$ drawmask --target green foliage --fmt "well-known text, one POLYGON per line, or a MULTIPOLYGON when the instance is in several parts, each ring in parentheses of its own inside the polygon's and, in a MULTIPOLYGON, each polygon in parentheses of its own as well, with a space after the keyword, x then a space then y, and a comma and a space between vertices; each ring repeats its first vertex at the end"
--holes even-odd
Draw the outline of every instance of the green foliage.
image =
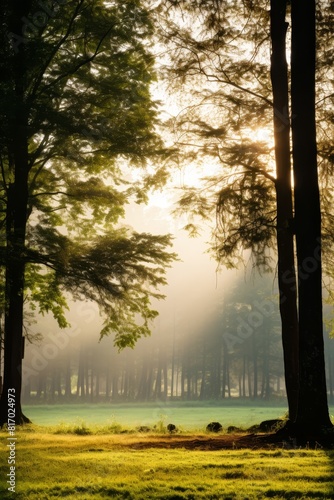
MULTIPOLYGON (((179 210, 188 214, 195 219, 201 218, 216 221, 212 247, 217 259, 229 268, 237 265, 243 257, 243 250, 251 250, 256 265, 270 267, 270 252, 275 234, 275 180, 273 174, 272 149, 267 142, 255 137, 252 132, 270 127, 272 119, 272 107, 267 54, 263 51, 262 44, 267 38, 265 27, 269 19, 261 4, 253 8, 251 13, 239 2, 212 5, 195 1, 190 4, 178 2, 162 13, 166 16, 165 29, 161 34, 165 43, 172 47, 170 59, 166 66, 167 77, 179 99, 180 113, 169 122, 180 151, 180 162, 186 164, 209 165, 210 171, 214 165, 215 174, 204 176, 202 186, 186 188, 179 202, 179 210), (182 22, 176 15, 177 10, 182 9, 182 22), (247 19, 241 28, 243 14, 247 19)), ((193 235, 196 231, 195 224, 191 221, 188 227, 193 235)))
POLYGON ((242 175, 237 176, 236 180, 219 191, 217 199, 217 209, 218 221, 216 233, 216 247, 218 258, 231 267, 242 254, 243 250, 251 250, 256 263, 262 268, 266 268, 270 262, 270 251, 274 246, 274 239, 276 231, 275 219, 276 215, 274 206, 275 198, 272 185, 265 177, 257 176, 252 172, 246 172, 242 175))
MULTIPOLYGON (((0 113, 3 118, 0 125, 1 165, 0 192, 0 215, 1 265, 6 267, 6 240, 8 236, 9 191, 16 192, 19 180, 12 150, 27 146, 28 154, 24 168, 28 198, 25 248, 19 249, 26 265, 26 300, 31 309, 43 314, 51 312, 61 328, 67 326, 65 291, 71 291, 75 297, 97 300, 106 319, 102 335, 115 332, 118 347, 133 346, 138 337, 149 334, 149 322, 157 314, 150 306, 150 297, 161 298, 154 290, 165 283, 164 272, 175 256, 165 249, 172 243, 169 236, 142 235, 119 228, 129 200, 146 201, 149 189, 157 184, 161 187, 166 180, 166 172, 161 166, 154 175, 144 174, 142 180, 131 183, 131 168, 139 166, 145 171, 146 165, 166 157, 166 150, 155 130, 158 123, 157 108, 150 95, 150 86, 156 78, 150 44, 154 31, 150 13, 139 0, 107 3, 99 0, 73 0, 49 7, 54 12, 38 24, 35 14, 41 12, 41 4, 35 0, 25 5, 26 20, 15 20, 16 8, 7 3, 2 4, 0 14, 3 27, 0 48, 0 69, 4 76, 0 84, 0 113), (21 143, 14 133, 18 109, 23 123, 21 143), (24 22, 28 23, 20 33, 24 22)), ((18 213, 23 209, 17 205, 15 209, 18 213)))
MULTIPOLYGON (((271 256, 276 234, 275 167, 273 153, 274 142, 270 134, 273 128, 273 107, 270 77, 270 21, 267 2, 205 2, 194 0, 190 2, 178 1, 166 1, 160 6, 161 40, 169 47, 169 59, 165 58, 164 74, 179 109, 177 114, 169 120, 170 131, 180 152, 179 163, 184 165, 199 164, 205 173, 215 165, 215 175, 208 176, 201 187, 186 188, 179 202, 180 212, 189 214, 190 222, 187 227, 192 235, 197 231, 192 219, 203 218, 217 223, 213 233, 212 247, 217 259, 228 267, 236 266, 243 257, 243 250, 251 251, 255 265, 267 270, 272 265, 271 256), (261 133, 265 132, 265 138, 261 140, 261 133)), ((327 274, 331 274, 332 216, 331 212, 333 157, 333 99, 332 58, 332 41, 329 36, 333 22, 333 13, 328 1, 317 6, 318 51, 317 72, 317 134, 320 174, 322 182, 323 231, 326 242, 327 274)), ((286 109, 286 116, 279 116, 283 124, 287 124, 289 116, 286 109)))
POLYGON ((60 287, 60 284, 54 272, 51 271, 45 272, 42 266, 31 264, 26 266, 26 299, 32 311, 37 310, 41 315, 51 312, 61 328, 65 328, 69 325, 63 312, 69 308, 60 287))
POLYGON ((148 234, 129 233, 125 230, 111 232, 86 244, 78 243, 76 247, 72 245, 67 264, 57 270, 59 278, 66 289, 71 291, 74 296, 80 298, 88 298, 98 303, 104 312, 106 317, 101 336, 111 333, 115 334, 115 343, 120 349, 128 346, 133 347, 138 339, 149 334, 149 323, 158 313, 150 307, 150 298, 163 298, 161 294, 153 291, 160 286, 166 284, 164 273, 166 267, 176 258, 175 254, 167 252, 165 248, 171 244, 170 236, 156 236, 148 234))

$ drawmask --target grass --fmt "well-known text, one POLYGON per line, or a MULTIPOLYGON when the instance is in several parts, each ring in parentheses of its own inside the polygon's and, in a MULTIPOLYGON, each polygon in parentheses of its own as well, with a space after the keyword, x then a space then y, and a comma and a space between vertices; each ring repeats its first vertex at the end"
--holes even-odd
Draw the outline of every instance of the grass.
MULTIPOLYGON (((130 429, 125 429, 115 423, 105 426, 91 427, 81 421, 73 425, 63 424, 48 428, 29 426, 16 430, 16 494, 8 492, 6 482, 8 452, 0 453, 0 472, 1 476, 0 497, 4 499, 51 500, 60 498, 85 500, 109 498, 135 500, 161 499, 166 500, 271 499, 334 499, 333 473, 334 467, 334 452, 302 449, 296 450, 275 449, 263 451, 245 450, 193 451, 182 449, 136 449, 131 446, 146 439, 149 434, 139 434, 130 429)), ((2 449, 6 449, 8 435, 6 430, 1 430, 0 437, 2 449)), ((158 439, 161 433, 149 433, 150 438, 158 439)))
POLYGON ((218 403, 216 401, 211 403, 193 402, 184 403, 174 402, 147 403, 143 404, 136 403, 118 404, 75 404, 53 405, 23 405, 24 413, 35 423, 39 425, 56 425, 63 421, 65 415, 67 423, 75 423, 79 419, 83 420, 89 424, 102 424, 110 420, 123 423, 132 427, 155 424, 157 420, 163 418, 185 429, 200 429, 204 427, 211 421, 220 421, 225 429, 228 425, 243 426, 250 426, 263 420, 276 418, 283 416, 287 409, 283 402, 279 405, 272 404, 254 406, 254 404, 243 407, 239 401, 226 401, 218 403))

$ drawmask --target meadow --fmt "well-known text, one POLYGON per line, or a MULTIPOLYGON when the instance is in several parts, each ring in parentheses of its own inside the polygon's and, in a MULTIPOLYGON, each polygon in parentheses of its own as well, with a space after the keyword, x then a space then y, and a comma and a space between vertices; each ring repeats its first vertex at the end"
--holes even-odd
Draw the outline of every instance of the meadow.
MULTIPOLYGON (((80 418, 85 415, 96 421, 107 409, 88 405, 76 406, 69 414, 56 407, 52 418, 50 412, 48 425, 29 425, 15 430, 15 493, 8 491, 9 455, 7 428, 0 431, 0 444, 3 451, 0 455, 0 499, 38 500, 59 499, 101 500, 108 498, 134 500, 208 500, 231 499, 236 500, 277 499, 334 499, 334 451, 289 448, 283 445, 271 446, 261 449, 242 448, 212 450, 199 447, 192 449, 182 445, 187 439, 197 444, 205 440, 213 440, 226 436, 224 432, 218 436, 206 433, 205 427, 199 425, 200 407, 195 414, 196 428, 181 428, 174 436, 166 433, 166 423, 182 416, 181 407, 178 414, 171 406, 169 415, 164 406, 153 405, 143 408, 134 421, 135 425, 153 424, 150 432, 140 433, 126 418, 125 409, 119 405, 111 419, 92 424, 80 418), (174 447, 169 444, 181 440, 181 446, 174 447), (116 415, 125 417, 122 423, 116 420, 116 415)), ((279 417, 285 412, 280 408, 256 408, 253 412, 246 408, 229 408, 229 415, 222 406, 202 408, 202 416, 206 424, 210 415, 219 418, 218 410, 224 410, 227 425, 259 423, 259 418, 279 417)), ((194 407, 184 407, 185 422, 190 423, 190 414, 194 414, 194 407)), ((51 409, 35 407, 36 420, 51 409)), ((32 418, 31 408, 25 408, 26 413, 32 418)), ((139 410, 141 406, 136 405, 135 410, 139 410)))
MULTIPOLYGON (((68 429, 50 428, 46 431, 41 428, 17 430, 15 493, 9 492, 5 480, 8 469, 6 453, 2 453, 0 459, 1 483, 0 490, 2 499, 16 498, 29 500, 60 499, 100 500, 108 498, 141 500, 156 499, 166 500, 253 499, 334 499, 333 475, 334 453, 321 450, 289 449, 253 450, 249 449, 221 450, 216 451, 158 448, 148 446, 142 449, 136 445, 146 439, 153 439, 147 435, 130 434, 95 433, 94 429, 84 428, 93 434, 78 435, 77 428, 68 429)), ((2 449, 6 448, 6 431, 2 430, 0 434, 2 449)))
POLYGON ((194 402, 186 404, 162 402, 158 403, 130 404, 112 404, 41 405, 23 406, 24 413, 37 425, 57 425, 62 422, 71 423, 83 421, 91 425, 103 425, 110 422, 116 422, 122 425, 133 427, 146 425, 150 426, 161 420, 170 421, 185 430, 203 429, 211 421, 219 421, 225 429, 230 425, 241 427, 249 427, 267 419, 279 418, 286 413, 287 409, 285 404, 271 405, 254 405, 219 403, 204 404, 194 402))

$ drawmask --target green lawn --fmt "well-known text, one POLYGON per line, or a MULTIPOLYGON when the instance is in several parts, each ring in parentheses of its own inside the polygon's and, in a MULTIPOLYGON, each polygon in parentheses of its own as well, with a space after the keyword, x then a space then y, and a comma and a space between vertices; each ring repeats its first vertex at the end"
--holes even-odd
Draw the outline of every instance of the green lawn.
MULTIPOLYGON (((11 498, 37 500, 66 498, 83 500, 112 498, 141 500, 158 499, 164 500, 217 499, 334 499, 334 451, 300 449, 296 450, 274 449, 267 451, 241 450, 193 451, 182 449, 135 449, 131 446, 139 440, 147 439, 146 435, 131 434, 104 434, 78 435, 79 428, 72 429, 72 433, 65 433, 69 428, 46 429, 35 427, 16 431, 16 494, 8 492, 6 482, 8 470, 6 445, 8 441, 8 433, 4 429, 0 433, 2 452, 0 456, 1 490, 0 498, 5 499, 11 498)), ((83 426, 82 430, 90 431, 83 426)))
POLYGON ((98 404, 32 405, 23 407, 24 412, 36 425, 56 425, 62 422, 73 423, 83 420, 89 425, 100 424, 115 421, 122 425, 134 427, 142 425, 153 425, 159 420, 169 421, 184 429, 202 429, 211 421, 219 421, 225 429, 230 425, 245 427, 260 423, 262 420, 278 418, 286 413, 287 407, 283 405, 275 406, 261 405, 243 406, 235 404, 221 403, 204 404, 195 402, 187 404, 169 403, 159 403, 131 404, 98 404))

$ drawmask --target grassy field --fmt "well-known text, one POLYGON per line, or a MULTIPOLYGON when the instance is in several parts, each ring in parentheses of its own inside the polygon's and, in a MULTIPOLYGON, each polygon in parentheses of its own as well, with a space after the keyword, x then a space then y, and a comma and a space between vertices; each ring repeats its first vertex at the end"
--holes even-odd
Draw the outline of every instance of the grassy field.
POLYGON ((147 403, 143 404, 119 404, 91 405, 87 404, 67 405, 52 405, 24 406, 24 413, 37 425, 56 425, 66 421, 66 423, 74 423, 82 420, 91 425, 104 425, 111 422, 117 422, 125 426, 134 427, 144 425, 153 425, 159 420, 169 421, 184 429, 201 430, 211 421, 219 421, 225 429, 230 425, 241 427, 249 427, 267 419, 279 418, 287 411, 286 406, 245 406, 214 403, 210 405, 196 404, 147 403))
POLYGON ((87 500, 109 498, 135 500, 159 499, 163 500, 258 499, 334 499, 334 452, 326 452, 322 450, 294 449, 289 450, 281 448, 266 450, 237 449, 233 450, 205 451, 178 449, 136 449, 136 443, 148 439, 160 439, 158 434, 115 433, 117 427, 92 428, 84 424, 72 426, 68 424, 51 428, 33 426, 16 430, 15 467, 16 492, 9 493, 5 478, 9 471, 8 458, 8 433, 5 429, 0 432, 1 449, 5 451, 0 454, 0 472, 1 476, 0 499, 52 500, 61 498, 87 500))

